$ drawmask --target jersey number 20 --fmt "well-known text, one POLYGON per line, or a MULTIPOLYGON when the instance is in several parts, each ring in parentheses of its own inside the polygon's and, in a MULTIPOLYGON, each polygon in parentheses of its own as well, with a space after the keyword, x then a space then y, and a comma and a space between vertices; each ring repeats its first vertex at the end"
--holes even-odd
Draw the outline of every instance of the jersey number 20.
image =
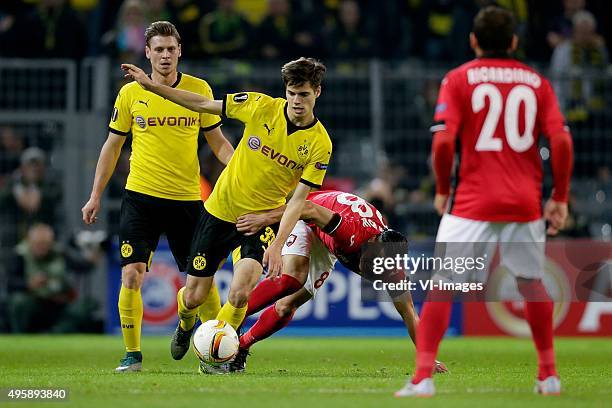
POLYGON ((511 149, 520 153, 528 150, 534 144, 534 137, 533 133, 537 111, 537 102, 535 93, 530 87, 523 85, 516 85, 509 93, 504 104, 502 94, 495 85, 484 83, 474 89, 471 100, 473 113, 477 113, 484 109, 486 99, 489 99, 489 108, 475 147, 475 151, 501 151, 503 146, 502 140, 494 135, 503 112, 504 129, 507 142, 511 149), (523 134, 519 134, 519 113, 521 104, 524 104, 525 117, 524 122, 525 126, 523 134))

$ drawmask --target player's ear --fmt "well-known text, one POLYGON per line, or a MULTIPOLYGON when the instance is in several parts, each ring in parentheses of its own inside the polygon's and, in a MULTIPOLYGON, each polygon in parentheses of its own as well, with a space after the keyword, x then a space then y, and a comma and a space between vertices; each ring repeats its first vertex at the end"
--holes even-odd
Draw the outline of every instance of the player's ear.
POLYGON ((471 32, 469 36, 469 40, 471 49, 474 51, 479 47, 477 38, 473 32, 471 32))
POLYGON ((517 35, 515 34, 513 34, 513 35, 509 51, 511 53, 515 51, 518 47, 519 40, 517 35))
POLYGON ((320 96, 321 92, 321 85, 319 85, 315 90, 315 98, 318 98, 320 96))
POLYGON ((145 52, 146 58, 150 60, 150 55, 151 51, 148 45, 146 45, 145 48, 145 52))
POLYGON ((181 44, 178 44, 178 57, 180 58, 182 55, 182 49, 181 44))

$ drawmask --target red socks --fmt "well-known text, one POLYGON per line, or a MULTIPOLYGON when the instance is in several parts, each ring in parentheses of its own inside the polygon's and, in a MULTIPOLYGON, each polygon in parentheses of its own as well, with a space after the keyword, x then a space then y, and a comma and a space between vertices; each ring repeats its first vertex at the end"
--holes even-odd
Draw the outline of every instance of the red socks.
POLYGON ((425 302, 422 309, 420 322, 417 328, 417 336, 416 347, 417 351, 416 358, 416 371, 412 379, 412 384, 418 384, 424 379, 431 377, 439 344, 448 328, 452 307, 452 301, 430 301, 425 302))
MULTIPOLYGON (((525 317, 531 329, 534 343, 538 354, 538 379, 542 380, 551 376, 558 376, 556 369, 553 342, 553 303, 547 293, 541 281, 537 280, 519 282, 519 290, 525 299, 525 317)), ((452 307, 452 301, 442 301, 446 295, 434 292, 429 294, 428 299, 423 306, 420 323, 417 328, 416 357, 416 371, 412 379, 412 384, 418 384, 424 379, 431 378, 439 344, 449 324, 452 307)))
POLYGON ((294 315, 292 313, 284 317, 279 316, 275 309, 275 305, 272 305, 263 312, 257 321, 245 334, 240 337, 240 347, 248 349, 255 343, 268 337, 288 325, 294 315))
POLYGON ((538 379, 542 380, 550 376, 558 376, 555 365, 555 360, 553 342, 553 313, 554 305, 547 293, 545 288, 540 280, 519 283, 518 287, 520 292, 525 298, 525 317, 531 329, 534 343, 537 351, 538 359, 538 379))
POLYGON ((303 286, 298 280, 291 276, 283 274, 280 278, 274 279, 267 278, 261 281, 255 288, 251 294, 248 301, 248 307, 246 315, 249 316, 258 312, 277 300, 282 298, 295 292, 303 286))

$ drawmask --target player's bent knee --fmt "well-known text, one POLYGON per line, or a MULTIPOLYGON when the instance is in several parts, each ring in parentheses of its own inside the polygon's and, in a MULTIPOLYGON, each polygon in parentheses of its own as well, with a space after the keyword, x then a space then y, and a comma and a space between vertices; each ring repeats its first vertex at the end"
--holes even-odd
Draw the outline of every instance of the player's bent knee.
POLYGON ((297 307, 290 302, 285 302, 281 300, 280 300, 275 303, 275 309, 279 317, 284 317, 291 316, 297 309, 297 307))
POLYGON ((183 301, 186 308, 192 309, 197 307, 204 303, 206 299, 207 292, 198 288, 192 288, 186 287, 183 293, 183 301))
POLYGON ((251 291, 246 288, 233 289, 233 287, 228 296, 228 300, 231 305, 238 308, 246 306, 251 291))
POLYGON ((123 286, 129 289, 139 289, 142 285, 146 268, 145 264, 127 264, 122 269, 122 282, 123 286))

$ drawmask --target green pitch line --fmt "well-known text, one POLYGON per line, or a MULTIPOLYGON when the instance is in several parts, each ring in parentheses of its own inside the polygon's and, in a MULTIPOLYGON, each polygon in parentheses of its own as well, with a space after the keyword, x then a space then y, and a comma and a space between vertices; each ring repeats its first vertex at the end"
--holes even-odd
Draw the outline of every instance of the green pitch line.
MULTIPOLYGON (((414 349, 407 340, 395 338, 281 338, 268 340, 253 347, 246 374, 227 376, 198 376, 195 355, 191 352, 180 362, 172 361, 169 352, 169 337, 145 337, 143 341, 144 371, 136 374, 114 374, 113 370, 122 356, 122 343, 119 337, 91 336, 0 336, 0 387, 69 388, 69 402, 51 403, 55 406, 124 407, 179 407, 183 406, 248 408, 285 406, 298 407, 408 407, 422 406, 459 407, 492 406, 498 407, 559 406, 603 406, 612 402, 612 341, 608 339, 558 339, 556 343, 564 396, 543 398, 532 393, 535 371, 535 353, 529 340, 494 338, 464 338, 448 339, 443 343, 440 357, 450 368, 451 374, 436 377, 437 396, 428 400, 395 399, 391 394, 403 385, 414 364, 414 349)), ((27 402, 9 403, 2 401, 0 405, 20 407, 36 406, 27 402)), ((49 408, 49 402, 37 405, 49 408)))

